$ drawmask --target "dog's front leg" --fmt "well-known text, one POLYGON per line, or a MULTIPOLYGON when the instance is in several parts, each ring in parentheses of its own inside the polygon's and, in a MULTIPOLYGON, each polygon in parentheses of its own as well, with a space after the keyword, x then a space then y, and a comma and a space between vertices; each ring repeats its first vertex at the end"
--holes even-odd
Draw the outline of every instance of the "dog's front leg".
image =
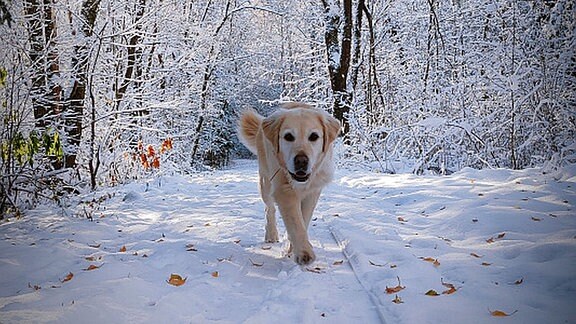
POLYGON ((294 193, 286 193, 276 197, 276 201, 288 233, 289 238, 295 258, 295 261, 299 264, 308 264, 315 260, 315 255, 309 241, 305 222, 302 214, 301 203, 294 193))
POLYGON ((302 213, 305 226, 306 230, 308 228, 309 224, 321 193, 320 191, 315 191, 317 192, 313 192, 303 199, 301 205, 302 213))

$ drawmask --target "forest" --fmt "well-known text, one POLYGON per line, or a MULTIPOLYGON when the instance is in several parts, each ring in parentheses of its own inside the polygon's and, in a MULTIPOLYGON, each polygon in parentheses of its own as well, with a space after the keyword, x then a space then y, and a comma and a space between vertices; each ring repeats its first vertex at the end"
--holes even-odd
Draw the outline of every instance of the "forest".
POLYGON ((556 168, 576 163, 576 6, 572 0, 511 1, 507 0, 307 0, 293 1, 245 0, 0 0, 0 217, 16 215, 47 200, 64 206, 71 195, 159 174, 191 173, 222 168, 235 159, 250 157, 236 137, 237 114, 250 106, 267 115, 281 102, 305 101, 336 116, 343 124, 338 150, 338 165, 386 173, 449 174, 467 167, 521 169, 545 166, 556 168))

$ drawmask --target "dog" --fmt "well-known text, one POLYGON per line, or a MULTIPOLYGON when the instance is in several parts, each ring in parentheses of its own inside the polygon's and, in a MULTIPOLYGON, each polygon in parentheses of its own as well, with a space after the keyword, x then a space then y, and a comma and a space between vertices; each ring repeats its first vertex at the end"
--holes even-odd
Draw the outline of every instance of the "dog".
POLYGON ((285 225, 290 243, 289 253, 293 253, 295 262, 302 265, 312 263, 316 258, 308 237, 308 227, 322 190, 332 179, 334 174, 333 143, 339 134, 341 125, 339 121, 324 111, 318 110, 307 104, 294 102, 285 104, 265 119, 255 111, 250 109, 243 112, 239 118, 238 132, 241 142, 258 157, 260 194, 265 204, 266 225, 265 230, 265 242, 279 242, 275 213, 277 205, 285 225))

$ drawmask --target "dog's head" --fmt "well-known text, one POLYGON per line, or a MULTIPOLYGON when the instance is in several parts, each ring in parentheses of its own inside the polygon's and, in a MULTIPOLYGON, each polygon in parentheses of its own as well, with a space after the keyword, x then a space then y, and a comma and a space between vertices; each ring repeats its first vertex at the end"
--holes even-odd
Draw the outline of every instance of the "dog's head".
POLYGON ((281 166, 289 172, 293 180, 303 183, 307 181, 317 165, 323 160, 323 156, 330 150, 331 145, 338 135, 340 130, 340 124, 338 120, 326 113, 303 104, 286 106, 268 117, 263 120, 262 125, 263 131, 267 139, 272 143, 281 166))

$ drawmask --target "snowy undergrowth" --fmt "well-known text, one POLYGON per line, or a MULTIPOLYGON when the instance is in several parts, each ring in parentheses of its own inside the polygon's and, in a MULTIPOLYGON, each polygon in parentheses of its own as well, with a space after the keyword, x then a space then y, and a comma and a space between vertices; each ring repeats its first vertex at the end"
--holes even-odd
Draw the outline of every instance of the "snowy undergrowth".
POLYGON ((115 322, 194 323, 214 322, 231 323, 267 323, 278 321, 300 323, 481 323, 502 321, 490 313, 500 311, 510 315, 505 322, 524 323, 568 323, 576 321, 576 215, 576 168, 564 169, 562 173, 544 174, 538 169, 519 171, 466 169, 448 177, 401 175, 383 175, 358 171, 338 171, 335 181, 324 192, 311 225, 310 236, 318 259, 312 265, 300 267, 287 257, 285 241, 277 244, 264 244, 263 206, 257 190, 257 165, 252 161, 237 161, 232 169, 186 177, 164 177, 94 193, 76 208, 77 218, 64 217, 49 207, 35 209, 21 219, 2 223, 0 231, 0 322, 111 323, 115 322), (187 280, 180 287, 167 283, 173 273, 187 280), (86 220, 87 213, 93 216, 93 221, 86 220))

